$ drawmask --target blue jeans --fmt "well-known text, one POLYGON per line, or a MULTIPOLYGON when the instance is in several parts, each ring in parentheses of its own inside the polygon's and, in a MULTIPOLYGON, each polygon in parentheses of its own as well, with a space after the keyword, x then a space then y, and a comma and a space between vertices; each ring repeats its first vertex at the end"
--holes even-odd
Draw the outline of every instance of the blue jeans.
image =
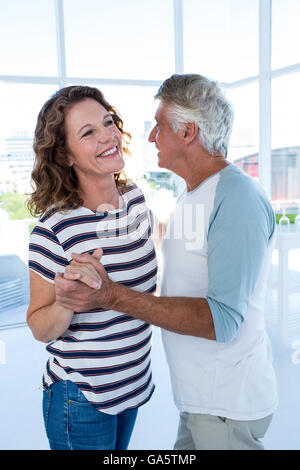
POLYGON ((97 410, 95 406, 89 403, 77 385, 70 381, 58 381, 51 385, 52 386, 43 392, 43 414, 45 427, 51 450, 126 450, 128 446, 135 422, 137 414, 137 409, 130 409, 115 415, 110 415, 97 410))

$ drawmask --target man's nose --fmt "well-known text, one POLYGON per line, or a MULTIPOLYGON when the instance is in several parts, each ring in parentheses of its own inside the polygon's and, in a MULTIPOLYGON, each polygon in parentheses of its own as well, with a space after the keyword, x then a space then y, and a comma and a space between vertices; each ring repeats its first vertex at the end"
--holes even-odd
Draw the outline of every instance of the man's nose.
POLYGON ((156 126, 154 126, 151 131, 149 135, 148 140, 150 142, 155 142, 156 138, 155 140, 156 134, 156 126))

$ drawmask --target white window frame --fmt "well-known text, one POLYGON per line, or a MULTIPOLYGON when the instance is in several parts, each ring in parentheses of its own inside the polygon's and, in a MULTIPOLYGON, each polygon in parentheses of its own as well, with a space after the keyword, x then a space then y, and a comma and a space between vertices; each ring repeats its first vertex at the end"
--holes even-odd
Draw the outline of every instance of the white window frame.
MULTIPOLYGON (((221 84, 226 88, 231 89, 243 86, 258 81, 259 89, 259 174, 259 179, 269 197, 271 196, 271 95, 272 79, 300 71, 300 63, 273 70, 271 68, 271 50, 272 0, 259 0, 259 74, 236 81, 221 84)), ((63 0, 54 0, 56 29, 57 47, 58 75, 53 77, 43 76, 0 75, 0 82, 19 84, 40 84, 55 85, 61 88, 69 84, 87 83, 98 86, 102 85, 160 87, 161 81, 157 80, 111 79, 84 77, 68 77, 66 73, 66 62, 63 0)), ((174 32, 174 52, 175 56, 174 73, 184 73, 184 32, 183 28, 184 0, 173 0, 174 32)))

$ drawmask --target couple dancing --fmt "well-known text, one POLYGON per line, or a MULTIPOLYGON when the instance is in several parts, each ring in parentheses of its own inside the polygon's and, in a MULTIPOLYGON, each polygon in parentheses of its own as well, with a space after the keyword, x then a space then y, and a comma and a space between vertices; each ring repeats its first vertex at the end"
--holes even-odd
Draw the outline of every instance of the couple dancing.
POLYGON ((150 399, 154 389, 151 372, 151 324, 160 327, 171 378, 174 399, 180 413, 178 434, 174 449, 263 449, 262 441, 277 405, 276 386, 269 341, 265 331, 263 314, 265 287, 273 245, 275 223, 272 207, 258 184, 226 159, 233 119, 232 109, 216 82, 199 75, 172 75, 162 84, 156 96, 159 103, 155 117, 156 123, 148 138, 158 149, 158 165, 174 172, 185 180, 186 189, 179 198, 167 226, 162 231, 147 207, 143 193, 124 173, 123 153, 127 153, 130 136, 123 128, 123 120, 98 89, 84 86, 71 86, 60 90, 45 103, 38 116, 34 144, 36 161, 32 176, 35 187, 29 202, 30 209, 39 220, 31 235, 29 257, 31 297, 26 319, 35 338, 46 343, 50 356, 43 375, 43 415, 50 449, 127 449, 139 408, 150 399), (201 243, 194 243, 186 236, 176 237, 173 232, 188 206, 194 209, 193 216, 183 220, 201 243), (162 244, 163 270, 159 296, 155 296, 157 271, 156 253, 154 243, 166 228, 166 233, 162 244))

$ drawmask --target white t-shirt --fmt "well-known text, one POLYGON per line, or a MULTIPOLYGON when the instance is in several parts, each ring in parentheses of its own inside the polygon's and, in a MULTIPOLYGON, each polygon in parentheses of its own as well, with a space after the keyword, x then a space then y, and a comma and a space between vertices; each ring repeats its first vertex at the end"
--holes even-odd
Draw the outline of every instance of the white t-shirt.
POLYGON ((161 296, 205 297, 211 310, 216 334, 216 341, 178 334, 162 330, 163 341, 170 372, 175 402, 180 411, 210 414, 240 420, 250 420, 259 419, 272 413, 277 405, 276 381, 272 363, 272 353, 264 322, 264 304, 267 280, 274 240, 275 220, 271 206, 259 185, 235 166, 230 165, 207 179, 193 191, 184 193, 179 199, 170 220, 163 245, 163 264, 161 296))

